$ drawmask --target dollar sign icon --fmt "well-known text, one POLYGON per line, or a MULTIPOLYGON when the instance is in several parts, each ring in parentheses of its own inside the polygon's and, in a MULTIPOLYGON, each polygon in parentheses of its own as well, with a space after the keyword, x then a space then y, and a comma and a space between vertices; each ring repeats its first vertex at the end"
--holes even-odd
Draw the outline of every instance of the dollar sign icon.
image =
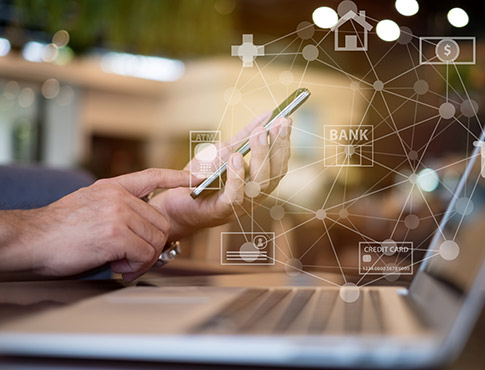
POLYGON ((457 42, 450 38, 444 38, 437 43, 435 50, 436 56, 441 62, 446 63, 450 63, 455 61, 458 57, 460 53, 460 48, 457 42))

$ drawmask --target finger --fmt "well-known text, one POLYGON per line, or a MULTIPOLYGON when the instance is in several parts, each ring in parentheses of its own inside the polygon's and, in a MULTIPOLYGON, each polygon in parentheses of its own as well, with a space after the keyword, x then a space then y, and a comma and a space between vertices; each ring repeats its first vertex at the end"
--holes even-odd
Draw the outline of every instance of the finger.
POLYGON ((291 128, 292 120, 283 118, 275 122, 270 129, 270 179, 269 190, 272 191, 277 186, 279 182, 286 173, 288 168, 288 161, 291 154, 289 137, 291 133, 291 128))
POLYGON ((222 209, 219 208, 218 211, 224 213, 229 213, 233 212, 233 206, 242 204, 244 197, 245 169, 243 156, 239 153, 233 153, 229 159, 228 164, 227 179, 225 184, 224 191, 219 198, 222 209))
POLYGON ((267 190, 269 186, 270 169, 268 135, 266 130, 262 127, 257 127, 251 135, 249 139, 251 151, 251 156, 249 174, 249 179, 259 184, 263 191, 267 190))
POLYGON ((186 187, 190 186, 191 174, 187 171, 179 171, 175 170, 151 168, 141 171, 108 179, 104 181, 114 181, 123 187, 133 195, 139 198, 144 196, 150 193, 157 188, 167 188, 186 187))
POLYGON ((243 129, 226 143, 223 147, 221 152, 221 157, 227 156, 231 153, 238 149, 250 136, 253 131, 256 127, 262 126, 267 123, 271 115, 271 112, 267 112, 257 117, 252 121, 243 129))
POLYGON ((131 231, 132 231, 139 237, 148 243, 152 247, 154 251, 154 255, 159 255, 166 243, 168 232, 169 234, 170 226, 169 220, 165 216, 161 215, 159 217, 158 224, 161 224, 160 228, 155 227, 154 225, 139 215, 134 211, 126 222, 131 231))
POLYGON ((111 263, 111 267, 114 272, 119 273, 146 271, 152 266, 154 261, 157 257, 152 246, 133 232, 134 231, 128 230, 123 236, 123 245, 116 245, 116 248, 120 248, 120 258, 111 263))
POLYGON ((148 203, 138 198, 134 197, 130 197, 127 199, 129 207, 141 217, 162 232, 168 234, 170 230, 170 222, 166 215, 165 209, 162 209, 161 205, 154 202, 148 203))

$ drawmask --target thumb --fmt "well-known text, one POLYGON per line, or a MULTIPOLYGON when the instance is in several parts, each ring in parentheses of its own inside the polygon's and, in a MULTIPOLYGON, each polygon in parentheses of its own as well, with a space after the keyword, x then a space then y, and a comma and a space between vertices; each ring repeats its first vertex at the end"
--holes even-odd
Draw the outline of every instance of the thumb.
POLYGON ((192 175, 187 171, 180 171, 168 169, 162 169, 152 168, 141 171, 116 177, 109 180, 114 181, 126 189, 131 194, 139 198, 145 196, 158 188, 166 188, 186 187, 190 186, 190 180, 192 175))

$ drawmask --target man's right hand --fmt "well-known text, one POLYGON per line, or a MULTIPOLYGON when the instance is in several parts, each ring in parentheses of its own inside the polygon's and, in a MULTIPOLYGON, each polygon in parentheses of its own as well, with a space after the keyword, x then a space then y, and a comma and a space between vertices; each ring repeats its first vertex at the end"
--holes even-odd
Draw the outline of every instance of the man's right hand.
POLYGON ((1 219, 17 232, 9 232, 14 243, 2 243, 0 250, 0 271, 9 271, 30 270, 44 275, 59 276, 76 274, 102 265, 107 262, 111 262, 112 271, 123 274, 125 280, 132 280, 144 273, 155 263, 167 241, 171 226, 170 221, 161 209, 156 208, 139 199, 158 188, 173 188, 190 185, 190 172, 161 169, 151 169, 139 172, 108 179, 99 180, 89 187, 83 188, 43 208, 27 211, 12 211, 2 212, 1 219))

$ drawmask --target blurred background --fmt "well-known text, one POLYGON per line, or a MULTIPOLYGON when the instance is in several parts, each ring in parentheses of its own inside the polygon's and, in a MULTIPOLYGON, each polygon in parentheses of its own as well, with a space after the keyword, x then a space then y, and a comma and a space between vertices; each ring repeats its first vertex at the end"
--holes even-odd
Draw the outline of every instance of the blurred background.
MULTIPOLYGON (((276 232, 278 269, 286 263, 306 270, 315 268, 335 270, 341 266, 348 274, 357 272, 359 241, 411 241, 421 251, 425 248, 470 154, 481 130, 480 122, 484 83, 484 30, 479 1, 445 0, 439 2, 406 0, 361 1, 231 0, 1 0, 0 5, 0 164, 35 165, 64 169, 83 168, 97 177, 109 177, 150 167, 183 168, 189 159, 189 130, 221 130, 223 142, 258 115, 270 109, 300 85, 312 90, 312 97, 294 116, 290 172, 277 190, 256 212, 257 229, 276 232), (328 125, 360 125, 371 125, 374 129, 373 166, 325 166, 324 127, 328 125), (475 62, 454 67, 442 65, 420 65, 420 37, 476 37, 476 45, 460 44, 460 55, 475 62), (332 27, 348 10, 365 11, 370 26, 367 53, 335 51, 332 27), (231 55, 231 46, 241 44, 243 34, 252 34, 254 45, 265 45, 265 55, 256 57, 253 68, 242 68, 242 59, 231 55), (439 109, 444 102, 455 107, 450 117, 439 109)), ((220 231, 237 231, 236 224, 202 232, 186 242, 185 256, 218 264, 220 257, 220 231)), ((435 49, 424 43, 422 53, 435 49)), ((396 264, 411 262, 408 255, 396 264)))

